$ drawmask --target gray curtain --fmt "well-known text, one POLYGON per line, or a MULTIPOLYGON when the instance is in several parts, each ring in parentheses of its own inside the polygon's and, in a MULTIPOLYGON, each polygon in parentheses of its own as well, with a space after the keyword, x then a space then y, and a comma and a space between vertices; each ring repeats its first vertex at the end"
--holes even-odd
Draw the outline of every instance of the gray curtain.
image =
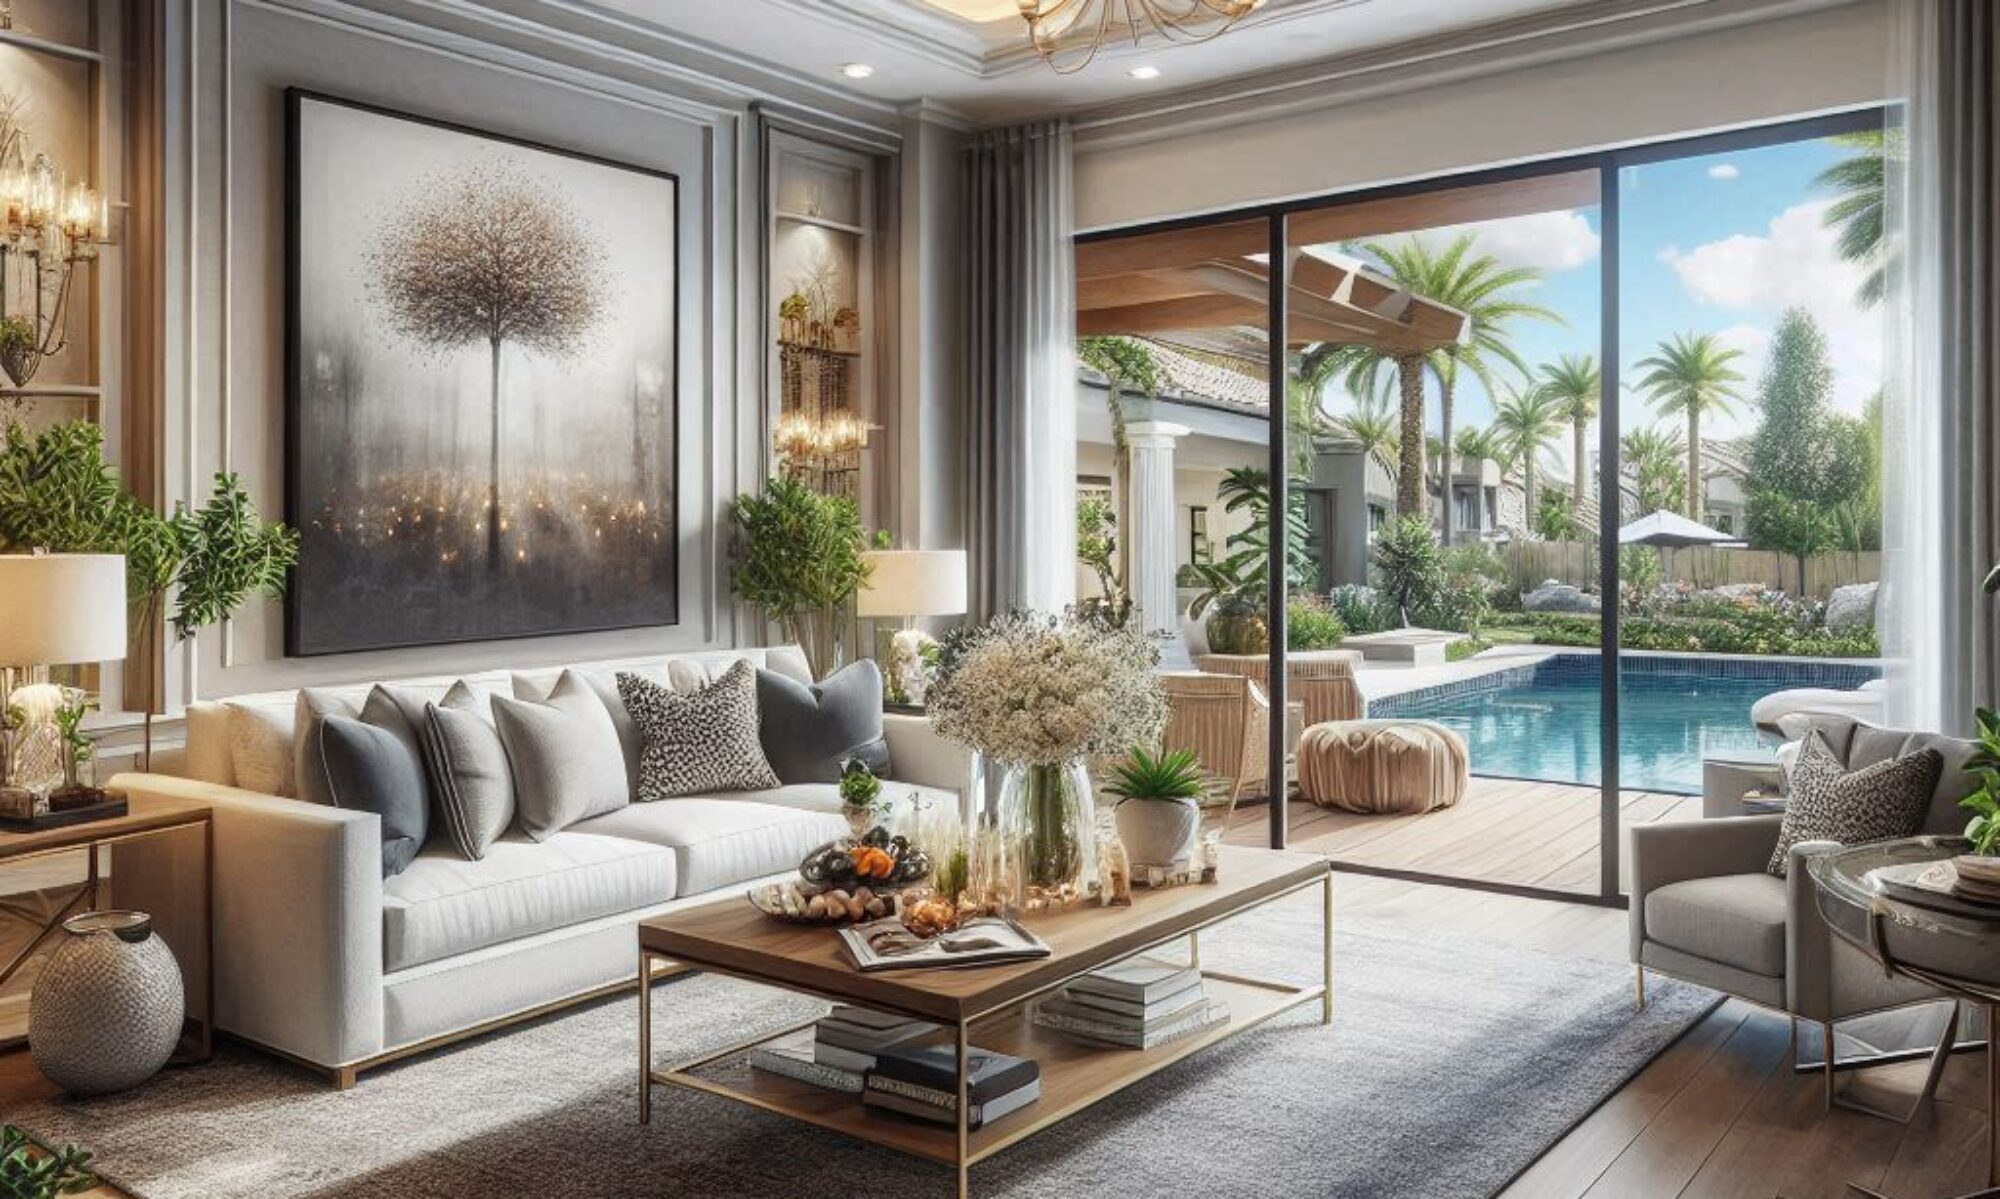
POLYGON ((1057 609, 1074 598, 1075 412, 1075 312, 1070 128, 1066 122, 1042 122, 980 133, 967 150, 965 165, 966 239, 965 270, 967 440, 965 454, 971 616, 978 620, 1014 608, 1057 609))
POLYGON ((1993 0, 1900 0, 1894 31, 1891 93, 1907 99, 1890 113, 1884 240, 1890 335, 1885 375, 1885 511, 1882 627, 1892 723, 1968 733, 1975 707, 2000 705, 2000 649, 1995 602, 1979 590, 1984 574, 2000 557, 2000 272, 2000 161, 1993 144, 2000 103, 1994 67, 2000 29, 1993 0))

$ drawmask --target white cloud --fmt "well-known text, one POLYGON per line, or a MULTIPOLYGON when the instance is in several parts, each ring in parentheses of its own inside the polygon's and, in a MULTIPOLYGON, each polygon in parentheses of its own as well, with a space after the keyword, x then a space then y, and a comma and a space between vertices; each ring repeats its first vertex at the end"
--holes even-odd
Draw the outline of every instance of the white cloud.
POLYGON ((1836 230, 1826 226, 1824 216, 1831 201, 1815 200, 1789 207, 1770 221, 1763 235, 1740 234, 1661 256, 1674 269, 1691 296, 1701 304, 1748 317, 1767 332, 1782 310, 1801 306, 1815 318, 1826 337, 1835 377, 1834 403, 1842 409, 1856 413, 1881 383, 1883 330, 1880 310, 1865 310, 1854 300, 1865 271, 1839 257, 1836 230))
POLYGON ((1683 253, 1677 243, 1668 243, 1656 251, 1655 256, 1657 261, 1670 264, 1683 253))
POLYGON ((1707 176, 1711 179, 1721 181, 1729 181, 1739 178, 1741 174, 1740 168, 1733 164, 1725 162, 1717 164, 1707 169, 1707 176))
POLYGON ((1573 211, 1556 211, 1436 228, 1387 240, 1399 242, 1415 236, 1432 245, 1442 247, 1463 233, 1474 235, 1476 252, 1491 256, 1507 267, 1524 267, 1549 272, 1574 269, 1592 263, 1598 256, 1601 239, 1581 214, 1573 211))

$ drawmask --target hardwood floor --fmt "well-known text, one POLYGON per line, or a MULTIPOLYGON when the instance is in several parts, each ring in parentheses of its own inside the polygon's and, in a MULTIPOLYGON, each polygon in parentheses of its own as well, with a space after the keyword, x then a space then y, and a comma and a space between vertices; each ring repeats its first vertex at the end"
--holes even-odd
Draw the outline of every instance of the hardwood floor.
MULTIPOLYGON (((1982 1059, 1964 1054, 1951 1061, 1937 1103, 1907 1126, 1847 1111, 1825 1109, 1818 1074, 1796 1075, 1790 1067, 1787 1019, 1733 1000, 1709 1015, 1575 1128, 1501 1194, 1501 1199, 1843 1199, 1847 1180, 1862 1181, 1898 1199, 1930 1199, 1972 1191, 1983 1181, 1986 1140, 1982 1059)), ((1336 880, 1336 906, 1342 917, 1394 922, 1404 927, 1622 963, 1627 960, 1625 914, 1621 911, 1343 873, 1336 880)), ((25 1053, 0 1054, 0 1114, 50 1091, 25 1053)), ((1918 1087, 1922 1068, 1912 1063, 1855 1076, 1846 1084, 1865 1086, 1872 1101, 1900 1106, 1918 1087)))
MULTIPOLYGON (((1291 847, 1323 853, 1336 862, 1426 872, 1451 877, 1588 894, 1598 892, 1600 865, 1600 796, 1595 787, 1474 776, 1466 796, 1455 806, 1419 815, 1369 815, 1321 808, 1295 798, 1288 806, 1291 847)), ((1646 822, 1699 818, 1698 797, 1627 791, 1622 798, 1621 829, 1646 822)), ((1239 844, 1266 844, 1267 808, 1260 804, 1240 807, 1229 840, 1239 844)))

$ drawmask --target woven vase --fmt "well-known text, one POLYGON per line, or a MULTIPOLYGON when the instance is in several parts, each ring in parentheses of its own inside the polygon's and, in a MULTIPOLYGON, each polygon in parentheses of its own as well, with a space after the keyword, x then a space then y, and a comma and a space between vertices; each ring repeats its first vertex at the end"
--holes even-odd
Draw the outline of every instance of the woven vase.
POLYGON ((169 947, 152 932, 150 916, 136 911, 87 912, 63 922, 66 935, 37 979, 29 1001, 29 1042, 33 1061, 46 1077, 73 1096, 97 1095, 128 1089, 155 1075, 171 1057, 182 1030, 185 1001, 181 971, 169 947))

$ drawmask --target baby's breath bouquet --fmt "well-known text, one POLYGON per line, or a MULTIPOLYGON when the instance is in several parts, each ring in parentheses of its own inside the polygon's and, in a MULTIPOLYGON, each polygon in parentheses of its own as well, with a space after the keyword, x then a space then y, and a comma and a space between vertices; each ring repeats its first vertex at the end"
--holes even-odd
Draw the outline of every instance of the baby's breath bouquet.
POLYGON ((1135 628, 1118 629, 1070 611, 1056 617, 1034 613, 1012 613, 946 636, 938 670, 927 697, 928 713, 936 733, 984 754, 1004 768, 999 822, 1021 846, 1025 902, 1030 906, 1067 903, 1086 894, 1095 881, 1093 793, 1084 763, 1090 758, 1123 754, 1136 744, 1155 744, 1167 719, 1165 697, 1156 675, 1158 648, 1135 628))

